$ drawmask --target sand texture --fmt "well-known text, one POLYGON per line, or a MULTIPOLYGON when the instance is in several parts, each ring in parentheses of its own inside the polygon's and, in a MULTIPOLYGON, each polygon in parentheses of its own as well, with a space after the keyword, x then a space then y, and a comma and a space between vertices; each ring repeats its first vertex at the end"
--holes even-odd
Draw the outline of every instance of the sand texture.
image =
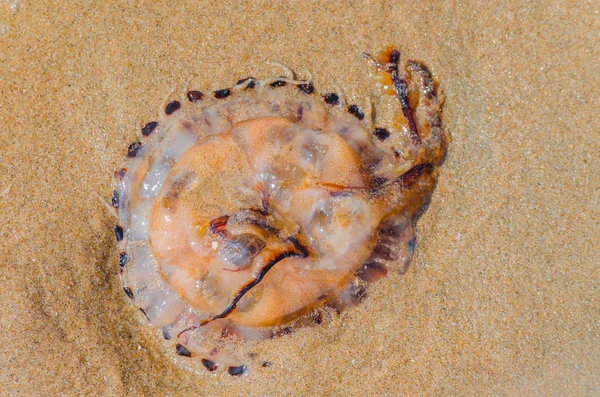
POLYGON ((598 102, 600 95, 599 1, 496 2, 416 1, 181 1, 177 2, 0 0, 0 396, 589 396, 600 395, 600 133, 598 102), (430 206, 417 225, 417 254, 406 276, 392 275, 374 284, 364 302, 322 327, 308 328, 264 344, 259 353, 270 356, 273 366, 238 379, 224 374, 189 373, 164 353, 155 335, 123 295, 118 277, 112 216, 105 205, 111 194, 112 176, 142 124, 157 118, 157 111, 172 88, 177 96, 191 76, 194 88, 210 90, 226 87, 244 76, 268 77, 282 72, 270 62, 279 62, 301 73, 311 72, 320 92, 341 88, 349 99, 364 106, 377 89, 360 51, 376 52, 391 44, 399 45, 404 56, 421 60, 431 68, 446 95, 443 122, 452 139, 430 206))

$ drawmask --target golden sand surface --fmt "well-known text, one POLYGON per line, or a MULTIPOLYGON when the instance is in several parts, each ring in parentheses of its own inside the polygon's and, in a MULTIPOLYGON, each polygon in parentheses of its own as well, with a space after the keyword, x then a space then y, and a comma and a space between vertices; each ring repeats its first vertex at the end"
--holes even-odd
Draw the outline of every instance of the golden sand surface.
POLYGON ((497 2, 419 1, 177 1, 94 1, 0 0, 0 396, 495 396, 600 396, 600 122, 598 117, 600 4, 596 1, 497 2), (112 216, 105 206, 111 193, 112 176, 141 125, 153 119, 171 88, 179 92, 193 75, 192 87, 206 90, 226 87, 242 76, 268 77, 281 72, 271 61, 314 76, 315 85, 321 92, 341 87, 347 97, 363 106, 377 88, 360 51, 376 52, 391 44, 399 45, 404 56, 424 61, 437 77, 446 96, 443 123, 453 139, 428 211, 418 222, 416 258, 406 276, 391 275, 372 286, 364 302, 323 327, 307 328, 261 345, 260 354, 270 357, 273 365, 243 377, 189 372, 163 353, 158 340, 124 296, 118 278, 112 216))

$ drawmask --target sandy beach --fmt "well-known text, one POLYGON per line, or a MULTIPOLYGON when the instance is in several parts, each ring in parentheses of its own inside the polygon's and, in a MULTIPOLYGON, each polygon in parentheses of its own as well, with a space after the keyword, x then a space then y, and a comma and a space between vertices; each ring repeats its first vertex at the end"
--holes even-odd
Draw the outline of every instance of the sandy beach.
POLYGON ((600 396, 600 121, 598 117, 600 4, 596 1, 500 2, 410 1, 198 1, 164 2, 142 1, 68 2, 0 0, 0 396, 600 396), (105 208, 112 191, 112 176, 142 125, 154 119, 170 91, 182 92, 185 85, 207 91, 226 87, 244 76, 268 77, 282 73, 275 62, 312 77, 319 92, 340 88, 346 97, 364 107, 378 89, 361 51, 376 53, 392 43, 402 49, 403 59, 418 59, 430 67, 446 97, 442 121, 452 140, 429 207, 417 224, 417 253, 406 275, 392 274, 371 286, 367 299, 322 327, 308 327, 257 347, 274 364, 241 377, 190 371, 164 352, 154 333, 124 296, 119 279, 111 213, 105 208))

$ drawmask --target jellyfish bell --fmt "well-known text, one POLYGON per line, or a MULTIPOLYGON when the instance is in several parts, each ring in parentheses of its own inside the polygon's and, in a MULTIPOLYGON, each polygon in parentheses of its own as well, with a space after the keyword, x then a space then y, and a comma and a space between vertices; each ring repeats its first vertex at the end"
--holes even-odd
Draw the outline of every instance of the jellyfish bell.
POLYGON ((244 79, 231 89, 217 90, 210 96, 194 90, 188 93, 189 104, 169 102, 160 121, 148 123, 142 130, 143 139, 129 146, 127 164, 115 177, 117 186, 112 202, 118 209, 117 234, 120 270, 125 292, 179 356, 197 360, 210 371, 225 367, 232 376, 246 373, 251 365, 222 346, 230 336, 244 340, 269 338, 319 317, 312 315, 330 304, 341 310, 365 296, 361 285, 384 277, 390 269, 404 273, 414 250, 413 221, 432 191, 437 169, 447 142, 440 123, 441 105, 432 76, 424 66, 411 60, 401 74, 395 52, 388 51, 372 63, 388 76, 400 105, 400 129, 375 127, 356 104, 345 108, 329 94, 317 96, 310 82, 300 81, 244 79))

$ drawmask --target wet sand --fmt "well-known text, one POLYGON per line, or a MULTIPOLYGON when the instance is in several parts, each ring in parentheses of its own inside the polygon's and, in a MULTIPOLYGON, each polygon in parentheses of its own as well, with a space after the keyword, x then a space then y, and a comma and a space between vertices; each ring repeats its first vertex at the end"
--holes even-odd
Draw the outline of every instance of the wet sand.
POLYGON ((482 396, 600 396, 600 158, 598 2, 502 2, 502 6, 473 2, 265 2, 184 1, 176 3, 66 2, 2 0, 0 12, 0 396, 62 395, 111 396, 207 395, 212 396, 332 396, 475 395, 482 396), (205 90, 222 88, 247 75, 266 77, 280 73, 275 61, 302 73, 310 71, 320 92, 342 88, 348 99, 363 105, 377 90, 360 51, 377 52, 389 44, 398 44, 406 57, 420 59, 432 69, 446 95, 443 123, 453 139, 429 208, 417 225, 417 255, 406 276, 392 275, 374 285, 365 301, 322 328, 307 328, 263 345, 258 353, 271 357, 273 365, 241 378, 188 372, 163 353, 152 331, 143 326, 139 313, 127 302, 119 284, 111 216, 104 204, 110 197, 112 174, 142 124, 157 118, 157 109, 172 88, 178 93, 193 75, 191 87, 205 90))

